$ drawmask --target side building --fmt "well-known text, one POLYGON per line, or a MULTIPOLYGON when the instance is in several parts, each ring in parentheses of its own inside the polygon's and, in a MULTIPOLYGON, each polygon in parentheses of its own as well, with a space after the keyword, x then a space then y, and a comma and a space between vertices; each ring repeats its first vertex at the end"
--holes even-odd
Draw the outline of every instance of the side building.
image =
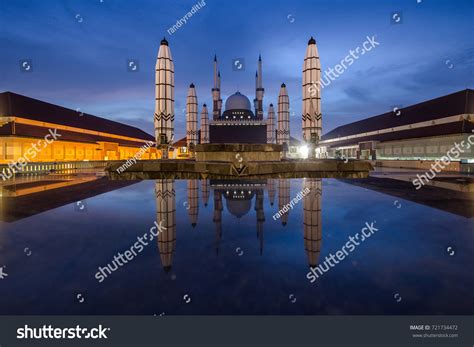
POLYGON ((114 160, 126 160, 135 156, 138 152, 143 153, 139 158, 144 159, 155 159, 157 155, 155 147, 155 138, 143 131, 135 127, 84 113, 10 92, 0 93, 0 164, 7 164, 22 161, 43 163, 48 162, 101 161, 114 160), (59 135, 56 140, 47 145, 44 137, 54 130, 59 135))
POLYGON ((448 165, 445 170, 452 171, 468 171, 474 161, 474 138, 473 134, 474 124, 474 97, 473 90, 468 89, 399 109, 338 127, 323 136, 317 152, 325 153, 328 158, 353 158, 369 160, 374 160, 376 166, 422 169, 430 168, 432 162, 444 156, 455 146, 464 144, 461 155, 448 165))

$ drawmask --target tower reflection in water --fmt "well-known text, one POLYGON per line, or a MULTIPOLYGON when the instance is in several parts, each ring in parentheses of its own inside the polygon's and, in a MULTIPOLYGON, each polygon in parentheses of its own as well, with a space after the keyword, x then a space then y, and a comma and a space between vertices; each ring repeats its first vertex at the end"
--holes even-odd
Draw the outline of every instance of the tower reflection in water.
POLYGON ((155 186, 156 206, 157 210, 156 221, 161 224, 167 229, 163 229, 157 236, 158 248, 163 269, 167 272, 171 269, 173 256, 176 244, 176 196, 174 179, 160 179, 156 181, 155 186))
POLYGON ((303 199, 303 230, 305 249, 307 254, 309 266, 312 267, 317 267, 320 253, 322 236, 321 209, 322 186, 321 179, 303 179, 303 191, 309 189, 309 194, 305 195, 303 199))
POLYGON ((194 179, 187 181, 187 187, 188 199, 186 208, 188 211, 190 222, 193 228, 197 226, 197 222, 199 210, 199 184, 198 180, 194 179))
MULTIPOLYGON (((256 227, 256 233, 259 244, 260 255, 264 252, 264 226, 265 222, 264 199, 264 192, 266 188, 271 206, 275 197, 275 179, 267 180, 237 181, 231 181, 187 180, 187 201, 184 205, 188 212, 192 227, 197 225, 199 210, 199 187, 201 187, 202 202, 206 207, 212 189, 214 207, 212 219, 215 227, 215 250, 218 255, 223 234, 222 216, 225 202, 226 210, 238 220, 252 210, 254 204, 256 227)), ((157 221, 161 221, 166 229, 158 235, 158 246, 161 262, 165 271, 170 271, 172 264, 172 260, 176 244, 176 200, 175 181, 171 179, 158 179, 155 184, 157 215, 157 221)), ((302 191, 309 189, 309 193, 303 197, 303 230, 304 246, 308 260, 308 265, 312 267, 317 266, 320 253, 322 236, 321 219, 321 202, 322 190, 321 179, 303 179, 302 191)), ((284 179, 278 179, 278 208, 282 209, 285 205, 290 203, 290 180, 284 179)), ((283 225, 287 224, 289 212, 282 214, 281 221, 283 225)), ((270 223, 276 222, 271 219, 270 223)))

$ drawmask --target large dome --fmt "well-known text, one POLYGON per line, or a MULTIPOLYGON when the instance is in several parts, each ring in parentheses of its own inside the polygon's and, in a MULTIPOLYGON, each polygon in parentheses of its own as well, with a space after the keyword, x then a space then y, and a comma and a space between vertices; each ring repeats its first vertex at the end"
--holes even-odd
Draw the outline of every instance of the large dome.
POLYGON ((231 110, 251 110, 251 104, 248 98, 244 95, 237 91, 236 93, 228 97, 225 104, 225 109, 226 111, 231 110))

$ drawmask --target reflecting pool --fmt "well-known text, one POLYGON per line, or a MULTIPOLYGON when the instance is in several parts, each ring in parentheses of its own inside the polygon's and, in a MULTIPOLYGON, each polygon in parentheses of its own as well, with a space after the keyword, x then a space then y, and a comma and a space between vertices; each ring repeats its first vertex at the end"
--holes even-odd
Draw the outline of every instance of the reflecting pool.
POLYGON ((452 196, 444 189, 417 191, 404 181, 381 177, 355 180, 318 179, 270 179, 241 181, 198 180, 109 181, 106 177, 88 175, 41 177, 2 186, 0 234, 0 314, 123 314, 127 315, 250 314, 316 314, 327 315, 356 314, 473 314, 474 305, 472 300, 474 252, 472 195, 452 196), (374 225, 378 230, 348 251, 347 242, 365 227, 366 223, 374 225), (327 269, 312 284, 307 277, 311 267, 315 268, 324 263, 327 269), (344 259, 329 266, 326 259, 344 249, 344 259))

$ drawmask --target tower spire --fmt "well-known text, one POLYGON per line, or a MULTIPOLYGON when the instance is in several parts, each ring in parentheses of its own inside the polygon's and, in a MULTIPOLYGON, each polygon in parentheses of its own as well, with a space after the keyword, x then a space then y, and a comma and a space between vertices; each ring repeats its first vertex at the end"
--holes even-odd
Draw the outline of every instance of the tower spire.
POLYGON ((155 70, 155 102, 154 123, 155 137, 157 145, 161 153, 161 158, 168 159, 169 147, 172 143, 174 132, 174 102, 173 98, 174 90, 174 66, 168 42, 164 37, 159 48, 155 70))
POLYGON ((214 88, 217 88, 218 70, 218 66, 217 57, 215 54, 214 59, 214 88))
POLYGON ((212 112, 213 116, 213 120, 218 120, 221 114, 222 102, 220 91, 221 78, 220 77, 220 72, 218 68, 218 63, 216 54, 215 53, 214 60, 214 85, 211 91, 212 91, 213 105, 213 110, 212 112))
POLYGON ((198 120, 197 121, 198 106, 197 97, 195 87, 192 82, 189 87, 188 94, 186 100, 186 140, 188 149, 192 152, 194 148, 194 146, 198 144, 198 130, 197 126, 198 120))
POLYGON ((273 104, 271 103, 268 108, 267 125, 267 143, 271 144, 275 143, 275 121, 274 119, 275 117, 273 104))
POLYGON ((315 158, 315 146, 317 146, 321 138, 322 125, 321 102, 321 95, 320 84, 321 72, 320 61, 315 39, 311 36, 307 47, 303 65, 302 97, 302 130, 303 140, 308 144, 309 150, 309 158, 315 158))
POLYGON ((200 144, 209 143, 209 123, 208 112, 206 104, 203 104, 202 110, 201 113, 201 124, 200 139, 200 144))
POLYGON ((259 53, 258 64, 258 69, 256 73, 256 87, 255 108, 255 112, 257 119, 262 120, 263 120, 263 101, 264 91, 262 79, 262 61, 261 56, 259 53))
MULTIPOLYGON (((289 146, 290 135, 289 116, 289 99, 286 87, 286 84, 282 83, 278 99, 278 121, 277 140, 277 144, 281 144, 287 147, 289 146)), ((285 147, 284 150, 288 150, 285 147)))

